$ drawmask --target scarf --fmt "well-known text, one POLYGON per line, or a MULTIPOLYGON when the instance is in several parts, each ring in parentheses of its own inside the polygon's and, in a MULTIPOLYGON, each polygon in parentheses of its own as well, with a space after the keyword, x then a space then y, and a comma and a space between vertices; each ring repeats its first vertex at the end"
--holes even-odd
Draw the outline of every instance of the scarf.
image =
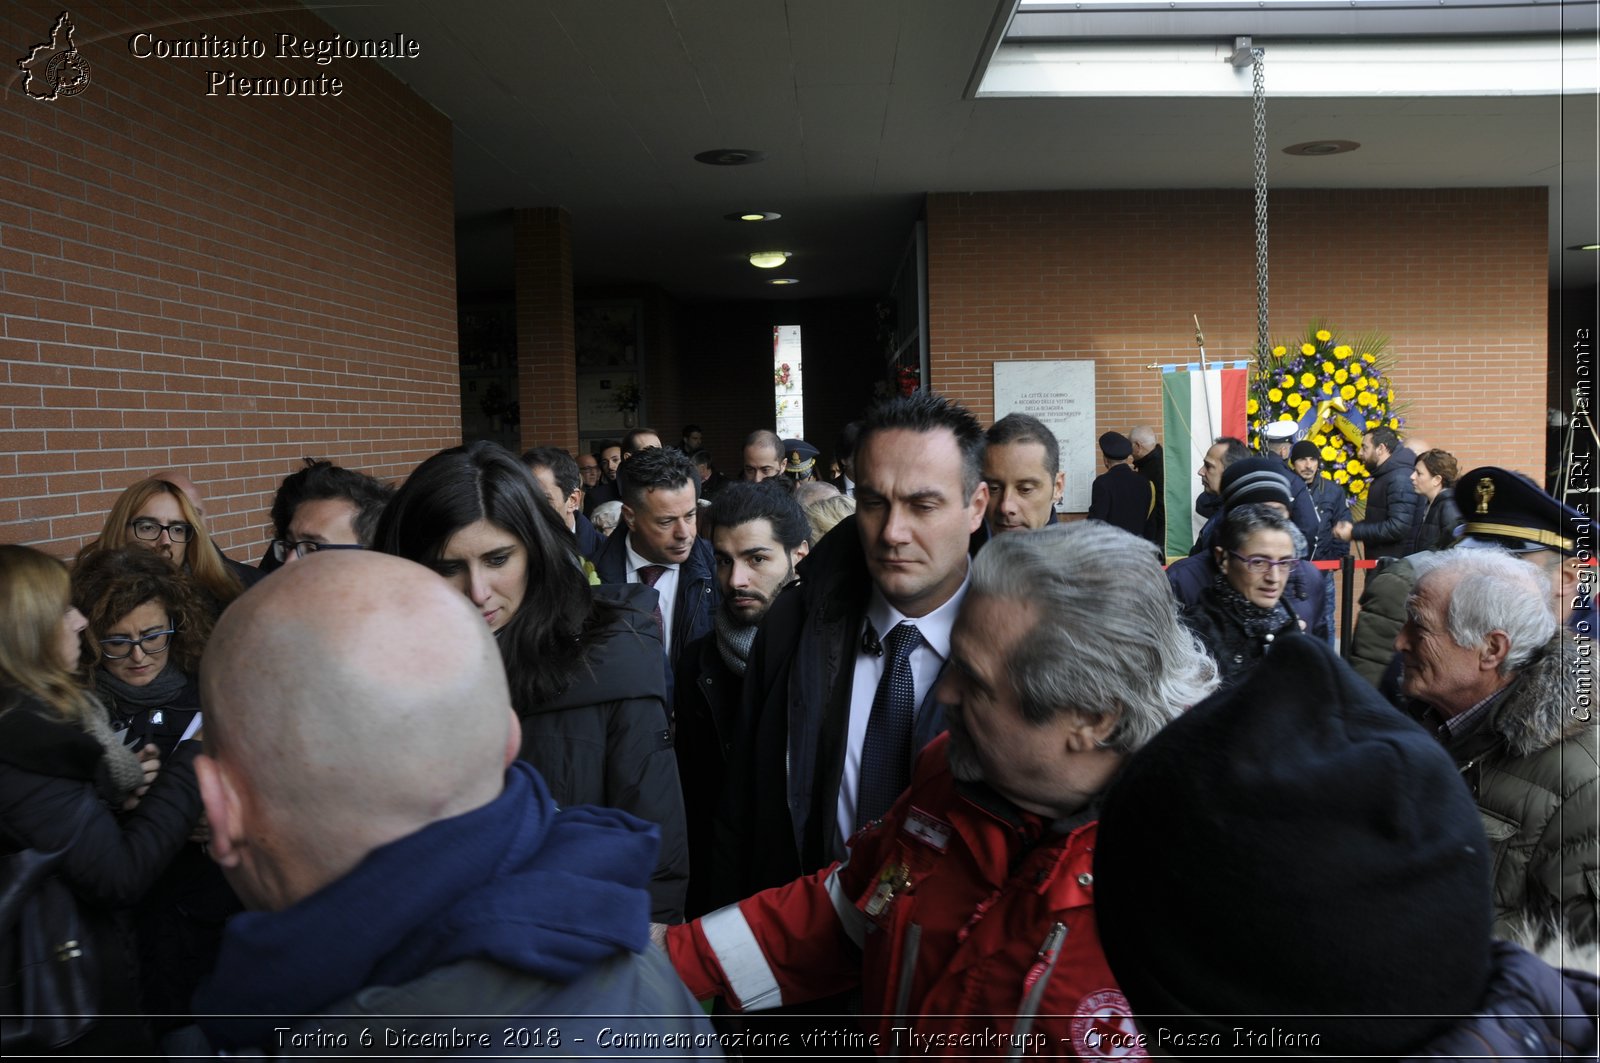
POLYGON ((1224 611, 1236 621, 1251 638, 1259 638, 1281 631, 1290 621, 1289 611, 1280 598, 1271 609, 1265 609, 1253 603, 1231 585, 1223 574, 1219 573, 1215 578, 1212 587, 1224 611))
POLYGON ((148 683, 142 686, 133 686, 117 678, 102 667, 95 670, 95 680, 97 688, 103 697, 110 700, 115 707, 126 706, 138 711, 160 708, 170 705, 186 687, 187 679, 178 667, 165 667, 148 683))
POLYGON ((193 997, 201 1025, 215 1047, 227 1050, 268 1044, 286 1016, 315 1016, 369 986, 400 986, 440 967, 470 958, 481 958, 558 983, 569 983, 596 964, 649 947, 649 879, 656 862, 660 829, 617 810, 580 806, 559 810, 535 769, 519 760, 507 770, 503 792, 486 806, 434 823, 368 854, 350 873, 282 910, 245 912, 229 920, 214 972, 193 997))
POLYGON ((715 639, 717 648, 725 664, 737 675, 743 676, 746 671, 748 659, 759 624, 740 625, 733 622, 722 608, 715 613, 715 639))
POLYGON ((92 703, 81 716, 82 728, 101 745, 104 751, 104 760, 112 783, 118 793, 119 801, 144 783, 143 767, 135 751, 122 744, 121 735, 112 729, 107 710, 98 700, 91 698, 92 703))

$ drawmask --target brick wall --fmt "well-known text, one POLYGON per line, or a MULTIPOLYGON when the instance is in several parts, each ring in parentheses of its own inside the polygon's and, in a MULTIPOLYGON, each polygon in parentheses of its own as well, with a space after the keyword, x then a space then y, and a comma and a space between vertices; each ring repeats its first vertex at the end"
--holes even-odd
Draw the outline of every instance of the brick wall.
MULTIPOLYGON (((937 194, 928 196, 930 336, 933 386, 968 404, 986 423, 993 418, 992 361, 1082 359, 1097 362, 1097 433, 1160 421, 1160 376, 1146 365, 1194 360, 1192 313, 1200 315, 1211 358, 1248 358, 1256 333, 1252 199, 1242 190, 937 194)), ((1393 374, 1397 398, 1410 404, 1407 429, 1456 454, 1464 469, 1489 462, 1522 469, 1539 479, 1544 467, 1548 284, 1546 195, 1543 189, 1433 189, 1425 190, 1284 190, 1270 195, 1271 319, 1274 337, 1294 336, 1319 317, 1351 336, 1373 330, 1387 333, 1398 362, 1393 374)))
MULTIPOLYGON (((388 477, 402 475, 430 452, 460 440, 449 124, 373 61, 342 59, 324 67, 305 60, 261 60, 137 59, 128 38, 142 29, 167 37, 331 38, 333 30, 303 10, 241 15, 229 4, 77 4, 70 11, 92 81, 81 94, 46 102, 27 97, 13 64, 0 117, 0 417, 0 541, 33 543, 63 557, 97 534, 112 499, 131 482, 161 467, 185 467, 206 493, 207 523, 233 557, 254 559, 269 536, 267 510, 276 483, 306 454, 329 458, 388 477), (340 77, 340 97, 208 97, 206 71, 218 67, 247 76, 340 77)), ((61 7, 22 0, 0 14, 1 38, 19 57, 49 37, 61 7)))

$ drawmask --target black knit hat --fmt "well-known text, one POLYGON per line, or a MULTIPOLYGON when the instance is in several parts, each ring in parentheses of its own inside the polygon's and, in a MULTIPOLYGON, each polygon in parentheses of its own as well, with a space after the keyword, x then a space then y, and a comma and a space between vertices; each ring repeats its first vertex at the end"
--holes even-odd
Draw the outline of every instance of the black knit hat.
POLYGON ((1301 440, 1293 445, 1290 454, 1290 461, 1297 461, 1309 457, 1321 459, 1320 451, 1318 447, 1309 440, 1301 440))
POLYGON ((1199 1051, 1187 1040, 1178 1055, 1274 1055, 1313 1043, 1283 1039, 1316 1034, 1315 1055, 1404 1055, 1480 1005, 1490 971, 1490 868, 1487 843, 1473 800, 1440 743, 1389 705, 1321 641, 1295 634, 1278 640, 1248 679, 1185 713, 1130 759, 1105 799, 1095 852, 1096 916, 1105 954, 1122 989, 1147 1031, 1219 1035, 1216 1047, 1199 1051), (1266 1038, 1241 1045, 1235 1027, 1266 1038))
POLYGON ((1278 458, 1254 457, 1241 459, 1226 468, 1221 475, 1220 492, 1223 507, 1228 510, 1240 505, 1271 502, 1283 503, 1286 507, 1292 505, 1293 494, 1289 479, 1290 472, 1278 458))

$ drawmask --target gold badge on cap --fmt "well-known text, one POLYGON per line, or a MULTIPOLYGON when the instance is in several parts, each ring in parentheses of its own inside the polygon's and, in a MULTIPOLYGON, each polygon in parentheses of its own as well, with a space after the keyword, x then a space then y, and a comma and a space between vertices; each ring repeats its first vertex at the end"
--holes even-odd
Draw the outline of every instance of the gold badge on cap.
POLYGON ((1476 488, 1476 496, 1477 500, 1476 513, 1480 515, 1489 513, 1489 504, 1495 493, 1495 485, 1492 478, 1486 476, 1479 479, 1476 488))

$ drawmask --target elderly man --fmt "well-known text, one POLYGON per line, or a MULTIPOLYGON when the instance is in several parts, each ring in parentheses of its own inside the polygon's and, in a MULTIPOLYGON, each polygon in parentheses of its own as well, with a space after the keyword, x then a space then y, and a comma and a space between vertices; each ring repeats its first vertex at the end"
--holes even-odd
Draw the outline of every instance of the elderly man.
POLYGON ((1419 576, 1407 603, 1407 619, 1394 643, 1401 657, 1403 705, 1437 736, 1455 759, 1477 801, 1493 850, 1496 929, 1502 936, 1519 929, 1540 932, 1558 928, 1571 941, 1586 943, 1600 939, 1596 904, 1600 881, 1600 820, 1600 761, 1593 698, 1592 642, 1569 643, 1551 610, 1548 584, 1536 568, 1500 552, 1457 548, 1448 552, 1412 555, 1419 576))
MULTIPOLYGON (((856 833, 842 862, 665 932, 674 965, 696 996, 718 995, 745 1010, 801 1002, 859 984, 865 1016, 883 1054, 1003 1055, 1011 1051, 1097 1055, 1085 1037, 1129 1012, 1101 954, 1093 917, 1096 893, 1091 866, 1100 797, 1126 758, 1215 685, 1214 667, 1178 624, 1160 568, 1147 543, 1104 524, 1086 523, 999 536, 979 552, 950 639, 950 662, 936 692, 946 707, 949 730, 920 753, 910 786, 883 818, 856 833)), ((873 478, 874 434, 868 421, 861 490, 883 490, 873 478)))
POLYGON ((990 532, 997 533, 1045 527, 1055 520, 1054 506, 1062 499, 1065 476, 1060 469, 1059 446, 1054 433, 1038 419, 1026 414, 1011 413, 997 421, 986 433, 983 457, 983 477, 989 492, 987 517, 990 532))
POLYGON ((211 828, 211 852, 251 912, 229 922, 214 976, 196 998, 214 1048, 291 1053, 321 1046, 339 1055, 377 1043, 405 1055, 421 1047, 548 1056, 553 1037, 591 1042, 602 1030, 691 1034, 708 1029, 695 1010, 659 954, 648 948, 649 878, 658 843, 656 828, 616 810, 556 807, 537 772, 516 758, 521 737, 494 640, 467 599, 426 568, 395 558, 365 552, 317 555, 289 567, 232 606, 215 629, 202 669, 206 752, 195 765, 211 828))
MULTIPOLYGON (((1550 496, 1524 475, 1501 468, 1484 466, 1462 475, 1454 487, 1455 499, 1463 517, 1460 546, 1501 549, 1540 569, 1548 578, 1552 603, 1558 619, 1576 636, 1593 639, 1595 632, 1593 585, 1594 520, 1591 516, 1550 496)), ((1393 694, 1397 680, 1394 639, 1406 617, 1405 603, 1416 577, 1412 556, 1384 561, 1367 579, 1360 601, 1360 614, 1351 640, 1351 666, 1388 696, 1393 694)))
POLYGON ((1131 428, 1127 435, 1132 447, 1133 468, 1153 483, 1156 489, 1156 516, 1157 534, 1156 545, 1164 551, 1165 543, 1164 453, 1153 426, 1141 425, 1131 428))

